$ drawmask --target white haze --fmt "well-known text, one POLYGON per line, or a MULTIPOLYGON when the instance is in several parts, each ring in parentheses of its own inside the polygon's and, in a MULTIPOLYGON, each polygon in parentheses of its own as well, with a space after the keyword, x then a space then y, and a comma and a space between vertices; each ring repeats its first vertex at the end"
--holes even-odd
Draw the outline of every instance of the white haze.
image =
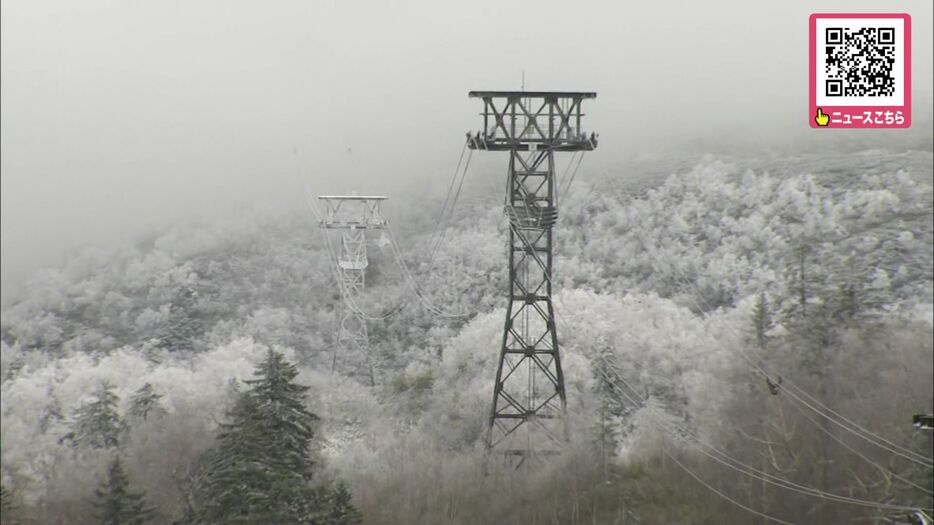
POLYGON ((475 2, 200 1, 4 0, 2 4, 2 119, 2 289, 5 302, 37 267, 60 264, 65 254, 82 245, 122 243, 176 222, 205 219, 240 208, 292 208, 300 205, 299 171, 319 193, 361 190, 391 194, 449 177, 466 131, 476 129, 479 105, 465 96, 470 89, 519 89, 523 70, 527 89, 594 90, 600 94, 588 107, 588 128, 601 134, 601 147, 586 160, 592 170, 606 171, 642 154, 669 155, 689 146, 736 151, 745 148, 820 148, 845 134, 930 145, 932 82, 931 0, 819 2, 475 2), (860 131, 818 132, 806 128, 807 18, 811 12, 910 12, 913 20, 914 128, 873 134, 860 131))

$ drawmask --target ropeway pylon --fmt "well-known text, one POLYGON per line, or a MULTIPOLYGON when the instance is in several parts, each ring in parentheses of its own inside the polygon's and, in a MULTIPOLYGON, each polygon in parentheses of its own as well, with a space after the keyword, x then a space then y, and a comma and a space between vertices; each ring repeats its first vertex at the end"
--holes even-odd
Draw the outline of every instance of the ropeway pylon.
POLYGON ((362 309, 365 289, 365 273, 368 265, 366 235, 367 230, 382 230, 386 228, 387 222, 380 209, 380 203, 388 197, 381 196, 342 195, 338 196, 318 196, 326 204, 320 226, 326 230, 338 230, 340 234, 340 247, 336 257, 341 300, 338 330, 338 343, 333 354, 331 367, 333 372, 339 368, 349 375, 365 376, 371 386, 376 386, 370 352, 365 314, 362 309))
POLYGON ((468 145, 472 149, 509 152, 508 179, 505 212, 510 222, 509 263, 509 299, 494 386, 492 406, 488 425, 487 448, 502 451, 519 466, 529 457, 557 452, 567 439, 565 384, 561 364, 552 298, 553 227, 557 219, 557 199, 554 152, 592 151, 598 143, 594 133, 588 136, 581 127, 581 101, 596 98, 596 93, 572 92, 478 91, 469 93, 470 97, 483 99, 483 129, 475 134, 468 134, 468 145))

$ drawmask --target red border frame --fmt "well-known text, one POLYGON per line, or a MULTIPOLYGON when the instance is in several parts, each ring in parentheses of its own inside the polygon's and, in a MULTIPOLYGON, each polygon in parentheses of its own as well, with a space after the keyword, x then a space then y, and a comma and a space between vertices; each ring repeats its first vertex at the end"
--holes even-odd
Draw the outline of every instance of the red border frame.
POLYGON ((911 126, 911 17, 908 13, 814 13, 809 16, 809 90, 808 122, 811 128, 907 128, 911 126), (900 18, 904 20, 904 34, 905 42, 904 61, 904 97, 902 106, 821 106, 823 114, 857 115, 862 117, 865 111, 876 112, 890 112, 901 111, 905 121, 900 124, 888 124, 872 122, 867 124, 860 119, 858 125, 856 120, 851 120, 851 124, 836 123, 831 121, 827 126, 818 126, 815 120, 817 110, 816 101, 816 22, 818 18, 900 18))

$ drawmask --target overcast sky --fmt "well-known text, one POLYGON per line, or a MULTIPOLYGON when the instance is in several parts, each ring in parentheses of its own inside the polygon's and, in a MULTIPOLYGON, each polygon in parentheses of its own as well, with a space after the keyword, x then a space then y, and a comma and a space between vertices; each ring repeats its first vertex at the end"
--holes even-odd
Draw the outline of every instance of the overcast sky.
POLYGON ((245 205, 258 207, 298 205, 296 173, 301 169, 317 194, 359 190, 390 193, 403 182, 449 177, 467 131, 478 128, 479 103, 465 96, 471 89, 519 89, 524 69, 527 90, 597 90, 598 98, 585 106, 587 129, 601 133, 601 147, 586 161, 602 167, 645 151, 677 151, 678 145, 712 137, 785 143, 792 138, 820 133, 806 128, 808 15, 813 12, 907 12, 913 16, 914 112, 923 129, 887 133, 930 133, 932 86, 932 1, 903 1, 557 2, 327 1, 3 0, 0 142, 2 149, 2 286, 5 301, 36 267, 60 264, 64 254, 80 245, 121 243, 176 222, 203 219, 245 205))

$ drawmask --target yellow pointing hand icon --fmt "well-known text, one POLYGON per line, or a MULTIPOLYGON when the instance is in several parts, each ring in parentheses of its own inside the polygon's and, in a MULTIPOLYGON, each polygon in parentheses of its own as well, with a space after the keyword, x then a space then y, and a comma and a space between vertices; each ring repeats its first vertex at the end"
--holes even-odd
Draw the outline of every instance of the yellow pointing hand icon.
POLYGON ((821 108, 817 108, 817 113, 815 117, 815 122, 820 126, 827 126, 829 122, 829 116, 823 113, 821 108))

